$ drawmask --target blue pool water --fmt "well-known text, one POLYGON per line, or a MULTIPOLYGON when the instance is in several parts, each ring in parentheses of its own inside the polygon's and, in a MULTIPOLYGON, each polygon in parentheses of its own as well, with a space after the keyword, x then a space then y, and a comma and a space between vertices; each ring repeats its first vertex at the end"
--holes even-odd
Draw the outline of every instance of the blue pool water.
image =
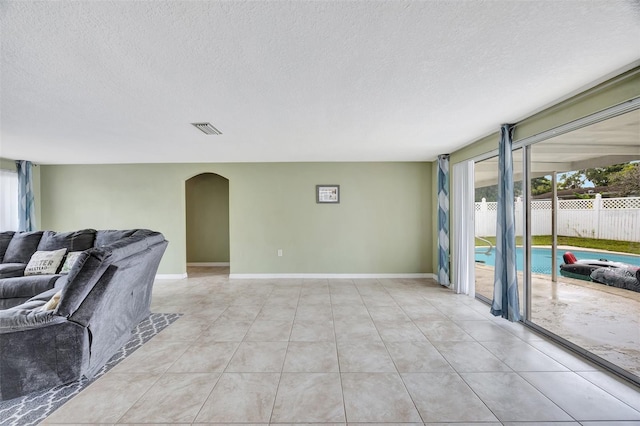
MULTIPOLYGON (((577 259, 606 259, 610 261, 623 262, 635 266, 640 266, 640 256, 616 254, 605 252, 571 250, 577 259)), ((551 275, 551 248, 537 248, 532 248, 532 272, 551 275)), ((485 254, 487 247, 476 247, 475 252, 475 260, 490 266, 495 266, 495 248, 491 250, 490 256, 485 254)), ((516 256, 517 270, 523 271, 523 247, 516 247, 516 256)), ((557 253, 557 265, 564 263, 562 256, 567 250, 563 250, 559 249, 557 253)))

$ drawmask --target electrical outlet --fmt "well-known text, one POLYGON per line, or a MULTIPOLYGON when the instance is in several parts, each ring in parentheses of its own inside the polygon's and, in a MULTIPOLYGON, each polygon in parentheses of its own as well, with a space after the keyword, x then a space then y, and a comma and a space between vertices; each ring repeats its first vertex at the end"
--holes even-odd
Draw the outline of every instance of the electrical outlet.
POLYGON ((283 251, 282 249, 278 249, 277 254, 278 252, 278 257, 282 257, 283 255, 283 251))

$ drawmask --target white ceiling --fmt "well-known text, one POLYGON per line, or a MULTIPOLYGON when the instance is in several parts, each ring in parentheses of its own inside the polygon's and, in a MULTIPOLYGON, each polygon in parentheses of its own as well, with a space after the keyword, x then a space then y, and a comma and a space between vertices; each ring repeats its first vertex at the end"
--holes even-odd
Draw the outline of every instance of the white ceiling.
POLYGON ((431 161, 440 153, 451 152, 497 129, 502 122, 513 122, 602 77, 629 66, 640 58, 640 4, 636 1, 497 1, 367 1, 321 2, 106 1, 0 2, 1 46, 0 157, 31 160, 40 164, 84 163, 302 161, 431 161), (207 120, 223 132, 223 136, 206 136, 189 124, 207 120))

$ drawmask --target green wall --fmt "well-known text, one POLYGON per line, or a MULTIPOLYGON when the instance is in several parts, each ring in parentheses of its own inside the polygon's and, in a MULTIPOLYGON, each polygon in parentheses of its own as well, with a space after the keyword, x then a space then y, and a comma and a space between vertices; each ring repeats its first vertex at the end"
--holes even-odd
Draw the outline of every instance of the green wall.
POLYGON ((223 177, 212 173, 206 173, 194 177, 186 181, 186 248, 187 262, 229 262, 229 181, 223 177))
POLYGON ((16 161, 3 158, 0 158, 0 169, 2 169, 16 171, 16 167, 15 162, 16 161))
MULTIPOLYGON (((434 237, 432 243, 432 260, 433 270, 437 277, 438 271, 439 263, 438 224, 438 165, 437 161, 432 163, 431 180, 431 189, 433 196, 433 211, 431 227, 432 227, 432 234, 434 237)), ((451 234, 451 225, 449 228, 451 234)))
POLYGON ((63 231, 87 227, 118 229, 144 227, 163 232, 170 243, 159 270, 160 274, 180 274, 186 272, 186 218, 185 181, 200 173, 215 173, 229 179, 229 222, 231 272, 237 274, 300 273, 433 273, 433 215, 435 203, 432 186, 432 163, 225 163, 219 164, 41 165, 43 228, 63 231), (318 205, 315 201, 315 184, 341 184, 341 203, 336 205, 318 205), (283 257, 277 257, 277 249, 283 249, 283 257))

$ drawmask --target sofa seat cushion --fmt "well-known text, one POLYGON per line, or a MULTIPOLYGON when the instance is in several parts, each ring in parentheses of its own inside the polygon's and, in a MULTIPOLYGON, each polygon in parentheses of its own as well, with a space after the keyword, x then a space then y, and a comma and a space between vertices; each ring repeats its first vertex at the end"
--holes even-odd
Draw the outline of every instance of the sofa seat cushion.
POLYGON ((18 298, 12 298, 8 299, 0 298, 0 311, 14 307, 22 304, 29 300, 29 298, 27 297, 22 297, 18 298))
POLYGON ((34 275, 30 276, 16 277, 0 279, 0 298, 4 299, 17 298, 22 298, 26 297, 30 298, 53 288, 60 275, 34 275))
POLYGON ((14 234, 7 248, 3 259, 3 263, 27 263, 35 251, 36 251, 44 231, 35 231, 33 232, 18 232, 14 234))
POLYGON ((27 265, 26 263, 5 263, 0 265, 0 279, 4 278, 15 277, 20 277, 24 275, 24 271, 27 265))
POLYGON ((37 248, 38 251, 51 251, 66 248, 68 252, 83 251, 93 247, 96 235, 96 230, 92 229, 85 229, 80 231, 60 233, 53 231, 44 231, 44 232, 37 248))

